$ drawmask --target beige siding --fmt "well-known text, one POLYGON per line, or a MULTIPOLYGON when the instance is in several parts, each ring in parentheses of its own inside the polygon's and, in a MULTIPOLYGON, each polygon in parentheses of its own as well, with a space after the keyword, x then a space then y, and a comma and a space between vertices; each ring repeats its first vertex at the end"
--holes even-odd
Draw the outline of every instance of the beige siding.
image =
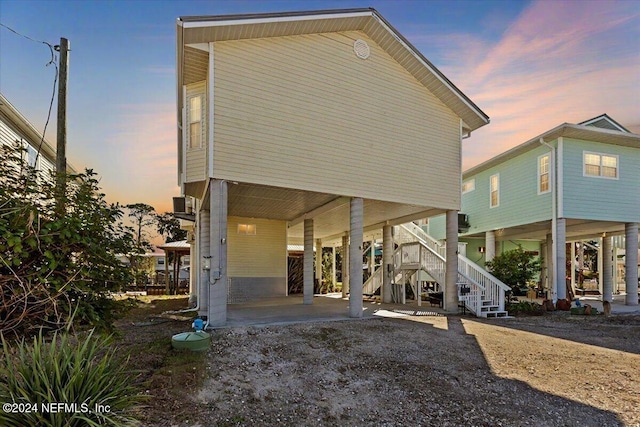
MULTIPOLYGON (((206 88, 205 82, 200 82, 187 86, 187 98, 194 95, 202 95, 203 103, 202 107, 205 118, 201 136, 203 141, 202 148, 189 148, 189 140, 185 141, 186 151, 186 176, 185 183, 205 180, 207 168, 207 126, 206 119, 207 115, 206 88)), ((186 126, 190 125, 187 118, 186 126)))
POLYGON ((215 43, 215 61, 214 176, 218 178, 443 208, 457 208, 459 204, 460 167, 459 118, 361 31, 215 43), (359 59, 353 52, 353 41, 358 38, 366 40, 372 51, 368 60, 359 59))
POLYGON ((286 277, 287 271, 287 261, 286 222, 252 218, 228 217, 228 277, 286 277), (244 235, 238 234, 238 224, 254 224, 256 228, 256 235, 244 235))

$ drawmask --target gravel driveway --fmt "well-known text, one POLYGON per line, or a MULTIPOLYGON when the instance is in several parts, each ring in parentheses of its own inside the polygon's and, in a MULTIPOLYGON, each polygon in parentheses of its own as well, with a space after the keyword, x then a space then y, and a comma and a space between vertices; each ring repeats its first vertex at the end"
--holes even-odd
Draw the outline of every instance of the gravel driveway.
POLYGON ((575 316, 556 312, 543 316, 488 321, 466 316, 411 316, 400 319, 385 318, 356 321, 321 322, 282 326, 231 328, 213 332, 213 345, 207 358, 206 379, 202 389, 189 391, 193 414, 190 419, 166 423, 172 426, 519 426, 640 426, 640 316, 575 316))

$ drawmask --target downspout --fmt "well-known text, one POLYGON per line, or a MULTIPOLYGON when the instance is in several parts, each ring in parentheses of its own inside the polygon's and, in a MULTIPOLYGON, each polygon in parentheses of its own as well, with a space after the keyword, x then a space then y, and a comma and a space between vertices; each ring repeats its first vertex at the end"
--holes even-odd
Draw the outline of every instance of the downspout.
POLYGON ((552 300, 554 304, 557 302, 557 289, 558 283, 557 272, 557 268, 555 268, 555 264, 557 257, 557 207, 556 172, 555 161, 556 163, 556 154, 555 147, 549 144, 541 137, 539 141, 541 144, 549 148, 550 152, 550 186, 552 194, 552 249, 553 269, 549 269, 549 264, 547 267, 552 278, 551 287, 551 292, 552 300))

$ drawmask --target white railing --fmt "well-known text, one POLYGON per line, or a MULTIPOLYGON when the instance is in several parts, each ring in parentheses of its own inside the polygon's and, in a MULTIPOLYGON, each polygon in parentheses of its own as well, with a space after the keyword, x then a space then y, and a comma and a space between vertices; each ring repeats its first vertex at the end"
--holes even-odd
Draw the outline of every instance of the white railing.
POLYGON ((400 234, 407 232, 416 239, 424 243, 428 247, 438 254, 444 259, 446 258, 446 247, 430 236, 420 227, 414 223, 410 222, 399 226, 400 234))
POLYGON ((415 270, 424 270, 443 287, 446 268, 446 263, 444 258, 420 241, 415 242, 402 244, 394 260, 396 269, 415 270))
POLYGON ((483 298, 486 300, 491 300, 493 304, 497 304, 500 311, 504 310, 505 302, 505 292, 511 288, 483 269, 462 255, 458 255, 458 269, 459 273, 469 278, 472 282, 477 284, 483 288, 483 298))
POLYGON ((484 291, 484 287, 466 275, 459 272, 457 277, 458 295, 458 300, 466 305, 467 308, 476 315, 480 317, 484 291))
MULTIPOLYGON (((446 256, 446 247, 430 236, 420 227, 413 223, 409 223, 394 227, 395 242, 401 246, 394 252, 394 265, 397 274, 402 270, 424 270, 437 282, 443 287, 445 286, 446 256)), ((485 270, 464 256, 458 254, 458 297, 476 316, 481 316, 483 301, 490 301, 490 305, 497 305, 500 311, 504 310, 505 302, 505 294, 510 288, 485 270), (461 294, 461 286, 469 287, 469 292, 461 294)), ((373 294, 382 284, 383 278, 381 265, 363 285, 363 294, 373 294)))
POLYGON ((382 275, 383 270, 382 266, 379 266, 363 285, 363 294, 368 295, 372 295, 382 286, 383 278, 383 273, 382 275))

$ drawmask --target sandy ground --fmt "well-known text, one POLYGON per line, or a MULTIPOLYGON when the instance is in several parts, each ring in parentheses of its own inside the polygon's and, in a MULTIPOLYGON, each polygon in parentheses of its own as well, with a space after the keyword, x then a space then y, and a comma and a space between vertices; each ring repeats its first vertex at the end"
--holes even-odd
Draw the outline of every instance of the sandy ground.
POLYGON ((425 426, 640 426, 640 316, 570 316, 567 312, 496 321, 486 321, 467 316, 426 316, 299 324, 287 326, 247 327, 224 329, 213 332, 213 346, 207 355, 204 379, 195 389, 187 390, 150 411, 158 411, 149 426, 425 426))

